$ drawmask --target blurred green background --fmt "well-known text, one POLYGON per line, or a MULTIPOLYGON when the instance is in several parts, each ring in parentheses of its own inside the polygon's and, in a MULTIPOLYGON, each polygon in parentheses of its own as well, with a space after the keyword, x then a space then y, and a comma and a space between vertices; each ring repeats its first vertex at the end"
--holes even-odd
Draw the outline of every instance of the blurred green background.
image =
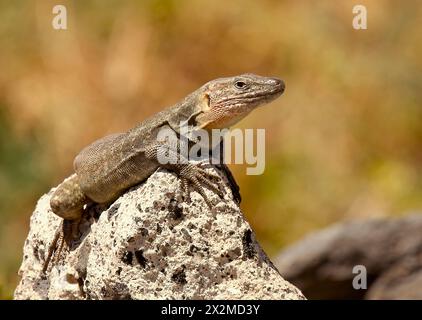
POLYGON ((51 27, 53 1, 0 1, 0 298, 11 298, 18 279, 17 273, 22 257, 22 249, 29 225, 29 218, 38 198, 72 172, 72 160, 80 149, 97 138, 113 132, 125 131, 146 117, 176 102, 208 80, 248 72, 281 77, 286 83, 286 93, 272 104, 256 111, 240 123, 239 128, 266 128, 266 172, 260 176, 247 176, 243 166, 231 166, 240 185, 243 198, 242 208, 264 249, 271 255, 311 231, 338 221, 378 216, 399 215, 422 208, 422 2, 418 1, 259 1, 245 0, 223 1, 60 1, 68 10, 68 31, 57 31, 51 27), (355 4, 365 4, 368 11, 368 30, 352 29, 352 9, 355 4))

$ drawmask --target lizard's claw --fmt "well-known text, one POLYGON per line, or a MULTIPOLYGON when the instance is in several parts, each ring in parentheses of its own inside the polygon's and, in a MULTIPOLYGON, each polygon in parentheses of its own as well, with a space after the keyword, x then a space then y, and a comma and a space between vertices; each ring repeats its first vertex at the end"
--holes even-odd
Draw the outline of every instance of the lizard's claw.
POLYGON ((76 237, 79 224, 79 220, 73 221, 63 220, 60 225, 57 231, 54 239, 49 248, 47 257, 43 265, 42 271, 44 274, 53 266, 57 264, 61 258, 64 250, 69 252, 71 243, 76 237))
POLYGON ((42 273, 45 274, 47 271, 50 266, 51 268, 50 262, 54 264, 55 258, 54 253, 57 252, 55 253, 61 252, 63 245, 64 240, 63 231, 63 220, 60 225, 58 230, 56 231, 55 236, 51 244, 50 245, 48 250, 46 259, 43 265, 42 273))
POLYGON ((212 208, 213 204, 205 193, 203 185, 204 185, 215 193, 221 198, 224 198, 224 194, 210 181, 210 177, 211 178, 221 179, 218 175, 208 172, 199 166, 189 163, 184 167, 180 170, 179 174, 181 179, 181 187, 183 195, 190 201, 190 192, 189 187, 192 186, 203 198, 209 207, 212 208))

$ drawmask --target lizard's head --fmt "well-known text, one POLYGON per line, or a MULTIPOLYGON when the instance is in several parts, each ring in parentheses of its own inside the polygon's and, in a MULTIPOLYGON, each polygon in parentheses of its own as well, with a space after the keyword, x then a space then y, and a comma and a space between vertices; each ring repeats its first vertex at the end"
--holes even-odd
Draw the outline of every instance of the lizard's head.
POLYGON ((258 106, 270 102, 282 94, 285 88, 284 82, 277 78, 264 77, 251 74, 244 74, 239 76, 217 79, 209 82, 200 89, 202 94, 202 113, 196 117, 196 121, 201 127, 206 129, 219 128, 228 128, 242 119, 258 106))

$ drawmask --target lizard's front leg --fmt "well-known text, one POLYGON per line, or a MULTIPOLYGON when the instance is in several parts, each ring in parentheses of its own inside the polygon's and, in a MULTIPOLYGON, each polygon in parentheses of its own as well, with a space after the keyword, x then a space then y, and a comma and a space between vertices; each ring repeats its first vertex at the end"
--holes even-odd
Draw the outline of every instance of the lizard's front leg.
POLYGON ((66 179, 57 187, 50 200, 50 204, 52 211, 63 219, 58 231, 57 231, 54 239, 49 248, 47 257, 43 267, 43 271, 44 273, 47 269, 54 252, 56 261, 60 258, 61 252, 64 246, 70 247, 71 242, 77 237, 79 224, 83 211, 84 205, 89 202, 89 198, 84 194, 78 182, 78 178, 76 174, 74 174, 66 179))
POLYGON ((145 148, 145 156, 150 159, 158 162, 161 167, 168 169, 176 173, 181 180, 181 186, 185 197, 189 198, 189 186, 191 185, 203 198, 209 207, 212 209, 213 205, 205 192, 203 186, 204 185, 217 194, 220 198, 224 197, 223 193, 210 181, 210 178, 221 179, 218 175, 208 172, 201 167, 201 164, 194 164, 189 162, 187 157, 179 152, 178 148, 170 144, 167 144, 163 142, 156 142, 145 148), (161 163, 160 159, 170 159, 173 160, 166 163, 161 163))

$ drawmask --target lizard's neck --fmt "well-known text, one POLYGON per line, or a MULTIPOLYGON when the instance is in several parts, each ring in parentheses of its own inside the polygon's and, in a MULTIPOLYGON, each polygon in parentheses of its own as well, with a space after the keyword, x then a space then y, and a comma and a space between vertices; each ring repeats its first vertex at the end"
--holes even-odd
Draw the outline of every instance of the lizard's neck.
POLYGON ((204 101, 203 94, 202 90, 198 90, 185 97, 182 101, 166 110, 167 112, 166 118, 168 122, 176 131, 180 131, 181 126, 188 126, 190 131, 200 129, 200 127, 195 118, 204 110, 206 101, 204 101))

